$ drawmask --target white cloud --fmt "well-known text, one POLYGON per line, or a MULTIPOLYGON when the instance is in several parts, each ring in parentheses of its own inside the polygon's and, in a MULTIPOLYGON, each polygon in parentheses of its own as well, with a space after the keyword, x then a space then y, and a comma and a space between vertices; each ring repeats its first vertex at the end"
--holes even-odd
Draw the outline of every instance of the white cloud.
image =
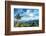
POLYGON ((30 10, 27 10, 26 14, 29 14, 30 10))
POLYGON ((28 20, 36 20, 40 18, 38 16, 35 16, 32 14, 31 15, 29 14, 31 17, 22 17, 21 20, 28 21, 28 20), (33 17, 34 16, 34 17, 33 17))
POLYGON ((28 14, 28 16, 33 17, 34 15, 35 14, 32 13, 28 14))
MULTIPOLYGON (((36 20, 39 19, 39 16, 33 14, 37 14, 38 12, 30 12, 30 10, 28 10, 26 12, 24 12, 24 14, 23 14, 24 16, 19 21, 28 21, 28 20, 36 20), (28 15, 28 16, 25 16, 25 15, 28 15), (28 17, 28 16, 30 16, 28 17)), ((22 10, 21 10, 22 11, 22 10)), ((35 11, 36 11, 36 10, 35 11)))

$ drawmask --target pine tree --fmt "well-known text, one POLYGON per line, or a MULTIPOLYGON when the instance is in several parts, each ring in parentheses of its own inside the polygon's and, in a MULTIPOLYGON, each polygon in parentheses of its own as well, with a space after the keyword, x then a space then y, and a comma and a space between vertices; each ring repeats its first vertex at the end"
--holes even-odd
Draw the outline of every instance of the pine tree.
POLYGON ((16 23, 17 28, 19 25, 19 21, 18 20, 22 18, 21 17, 19 13, 14 17, 17 19, 17 24, 16 23))

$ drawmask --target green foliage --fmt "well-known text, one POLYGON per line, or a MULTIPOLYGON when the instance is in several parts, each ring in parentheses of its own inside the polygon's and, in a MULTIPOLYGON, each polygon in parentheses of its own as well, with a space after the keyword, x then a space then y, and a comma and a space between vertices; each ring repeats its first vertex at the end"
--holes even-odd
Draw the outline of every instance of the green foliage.
POLYGON ((34 22, 34 20, 32 23, 22 22, 18 22, 14 23, 15 25, 15 27, 38 27, 39 25, 38 21, 34 22))
POLYGON ((18 23, 17 22, 15 26, 18 27, 20 27, 22 25, 18 23))
MULTIPOLYGON (((17 23, 15 26, 17 27, 32 27, 32 26, 37 26, 33 24, 27 24, 27 23, 17 23)), ((38 25, 37 25, 38 26, 38 25)))

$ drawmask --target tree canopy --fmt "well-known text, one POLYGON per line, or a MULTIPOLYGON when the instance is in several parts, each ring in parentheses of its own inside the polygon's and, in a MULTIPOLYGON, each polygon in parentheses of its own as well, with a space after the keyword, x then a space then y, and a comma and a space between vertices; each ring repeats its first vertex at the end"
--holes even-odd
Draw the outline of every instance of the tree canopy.
POLYGON ((17 19, 21 19, 21 18, 20 14, 18 14, 14 17, 17 19))

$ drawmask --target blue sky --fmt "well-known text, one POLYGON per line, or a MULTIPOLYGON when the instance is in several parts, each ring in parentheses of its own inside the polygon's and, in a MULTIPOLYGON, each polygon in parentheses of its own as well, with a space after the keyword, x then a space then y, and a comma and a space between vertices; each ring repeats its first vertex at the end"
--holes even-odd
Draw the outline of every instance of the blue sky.
MULTIPOLYGON (((24 16, 18 21, 23 21, 34 20, 38 20, 39 18, 39 9, 30 9, 18 8, 14 8, 14 16, 16 16, 19 12, 20 16, 24 16)), ((16 21, 16 18, 15 19, 16 21)))

